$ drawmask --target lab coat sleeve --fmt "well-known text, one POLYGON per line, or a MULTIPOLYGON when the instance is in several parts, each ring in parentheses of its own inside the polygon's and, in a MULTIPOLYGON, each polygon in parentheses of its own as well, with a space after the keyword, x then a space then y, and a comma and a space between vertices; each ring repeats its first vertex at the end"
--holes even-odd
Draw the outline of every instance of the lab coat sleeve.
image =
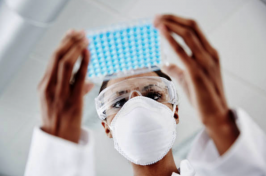
POLYGON ((250 118, 248 114, 241 109, 233 110, 236 120, 237 125, 240 131, 240 135, 234 143, 228 150, 228 151, 221 156, 218 153, 213 141, 212 141, 204 130, 200 133, 194 142, 194 144, 188 156, 188 159, 196 171, 197 175, 202 176, 266 176, 266 138, 265 134, 254 121, 250 118))
POLYGON ((47 133, 36 127, 34 130, 33 135, 29 156, 25 172, 25 176, 95 176, 94 169, 93 146, 94 144, 91 132, 87 130, 83 129, 80 140, 78 144, 53 136, 47 133))

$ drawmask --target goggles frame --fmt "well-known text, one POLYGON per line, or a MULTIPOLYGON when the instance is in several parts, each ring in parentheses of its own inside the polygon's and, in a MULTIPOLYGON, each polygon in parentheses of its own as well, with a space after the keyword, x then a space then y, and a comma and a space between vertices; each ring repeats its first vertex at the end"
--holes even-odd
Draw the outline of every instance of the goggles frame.
MULTIPOLYGON (((124 80, 123 80, 105 88, 95 99, 95 104, 96 110, 98 115, 101 120, 105 120, 107 117, 108 116, 104 113, 106 108, 103 101, 102 100, 105 93, 109 90, 113 88, 126 82, 131 81, 135 79, 144 79, 157 80, 164 83, 168 90, 168 92, 171 97, 168 101, 168 103, 175 105, 178 103, 178 97, 176 88, 173 82, 174 81, 170 81, 163 77, 155 76, 145 76, 141 77, 135 77, 124 80)), ((131 91, 132 93, 132 90, 131 91)))

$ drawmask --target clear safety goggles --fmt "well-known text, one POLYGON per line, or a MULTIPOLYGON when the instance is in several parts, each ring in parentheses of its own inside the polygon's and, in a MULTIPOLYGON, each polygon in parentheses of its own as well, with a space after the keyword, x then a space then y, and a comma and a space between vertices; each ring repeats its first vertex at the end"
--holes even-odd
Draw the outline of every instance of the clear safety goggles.
POLYGON ((118 112, 129 99, 138 96, 144 96, 152 99, 161 103, 177 104, 178 98, 176 90, 173 82, 166 79, 162 77, 152 76, 147 76, 141 77, 130 78, 114 84, 104 89, 95 99, 96 108, 99 118, 104 121, 107 117, 112 116, 118 113, 118 112))

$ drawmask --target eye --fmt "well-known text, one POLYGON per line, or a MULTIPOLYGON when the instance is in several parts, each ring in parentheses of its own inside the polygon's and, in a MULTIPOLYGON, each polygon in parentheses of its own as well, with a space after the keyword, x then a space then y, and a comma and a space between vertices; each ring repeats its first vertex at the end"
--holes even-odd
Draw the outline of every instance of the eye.
POLYGON ((152 92, 150 93, 149 93, 145 96, 152 99, 153 99, 157 101, 161 98, 162 95, 160 93, 152 92))
POLYGON ((125 98, 122 99, 113 104, 112 107, 117 108, 121 108, 127 101, 127 99, 125 98))

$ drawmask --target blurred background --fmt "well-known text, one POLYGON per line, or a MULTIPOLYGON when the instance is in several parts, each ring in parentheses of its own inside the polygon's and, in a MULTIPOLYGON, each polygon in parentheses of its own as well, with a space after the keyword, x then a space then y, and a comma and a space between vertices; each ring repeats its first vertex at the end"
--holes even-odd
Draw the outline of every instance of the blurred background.
MULTIPOLYGON (((221 57, 223 80, 228 101, 231 107, 240 107, 246 110, 262 129, 266 130, 266 68, 266 0, 44 0, 0 0, 0 176, 23 176, 29 150, 33 128, 40 125, 40 111, 36 87, 44 72, 49 58, 62 37, 68 29, 88 29, 141 18, 152 17, 157 14, 170 13, 195 19, 200 25, 210 41, 219 52, 221 57)), ((86 96, 85 109, 83 121, 84 126, 93 130, 96 143, 95 152, 96 172, 98 176, 113 175, 132 175, 131 165, 115 151, 112 140, 106 137, 94 108, 94 98, 98 95, 99 85, 96 85, 92 91, 86 96)), ((177 140, 173 149, 175 160, 177 164, 185 157, 196 134, 201 130, 202 126, 181 90, 177 85, 180 98, 180 123, 177 129, 177 140)))

